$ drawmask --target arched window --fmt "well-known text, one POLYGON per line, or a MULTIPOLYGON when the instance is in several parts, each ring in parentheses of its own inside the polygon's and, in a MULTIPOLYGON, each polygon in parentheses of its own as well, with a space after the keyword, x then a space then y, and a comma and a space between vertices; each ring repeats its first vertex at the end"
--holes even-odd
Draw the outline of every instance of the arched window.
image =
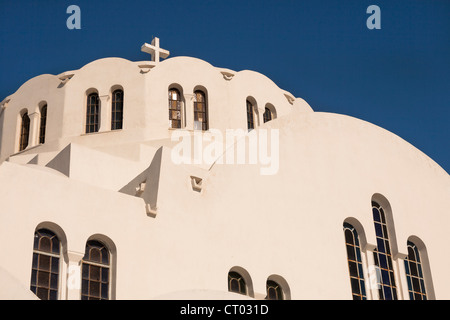
POLYGON ((110 289, 110 254, 109 250, 102 242, 95 240, 91 240, 86 243, 85 254, 82 260, 82 279, 81 296, 82 300, 108 300, 110 295, 109 293, 110 289))
POLYGON ((254 119, 255 115, 254 106, 249 100, 246 101, 247 111, 247 123, 248 129, 249 131, 253 129, 254 129, 254 119))
POLYGON ((426 300, 427 298, 425 287, 425 284, 423 272, 423 266, 420 258, 420 254, 418 248, 413 242, 407 241, 408 255, 405 261, 404 260, 406 273, 408 288, 409 295, 411 300, 426 300))
POLYGON ((123 112, 124 98, 124 94, 123 90, 119 89, 116 89, 112 94, 112 111, 111 126, 111 130, 115 130, 122 129, 123 125, 123 112))
POLYGON ((397 291, 394 273, 392 256, 387 224, 384 209, 376 202, 372 201, 372 208, 377 244, 377 248, 374 252, 374 258, 376 266, 379 268, 380 273, 379 294, 379 298, 382 300, 397 300, 397 291))
POLYGON ((366 295, 365 286, 360 244, 359 238, 358 234, 356 230, 352 225, 348 223, 344 223, 344 230, 348 264, 351 286, 353 300, 366 300, 366 295))
POLYGON ((99 120, 100 106, 99 97, 97 93, 92 93, 88 95, 87 99, 86 120, 86 133, 98 132, 99 128, 99 120))
POLYGON ((194 129, 199 130, 208 130, 208 111, 206 97, 204 92, 200 90, 196 90, 194 93, 194 129))
POLYGON ((40 120, 39 139, 39 143, 41 144, 45 143, 46 122, 47 114, 47 103, 40 108, 40 120))
POLYGON ((247 286, 245 280, 242 275, 237 272, 231 270, 228 274, 228 290, 229 292, 233 292, 245 295, 247 295, 247 286))
POLYGON ((173 89, 169 89, 169 127, 172 128, 181 128, 182 118, 182 103, 181 96, 179 90, 172 88, 173 89))
POLYGON ((284 300, 284 297, 282 289, 280 285, 276 282, 272 280, 267 280, 266 285, 266 300, 284 300))
POLYGON ((21 127, 20 136, 19 147, 19 151, 25 150, 28 145, 30 126, 30 119, 27 112, 24 112, 21 118, 21 127))
POLYGON ((265 111, 263 115, 263 119, 264 123, 265 123, 272 120, 272 114, 271 110, 267 107, 265 107, 265 111))
POLYGON ((32 268, 30 290, 43 300, 58 300, 58 295, 60 260, 60 241, 56 235, 51 231, 47 229, 40 229, 35 232, 34 237, 32 268))

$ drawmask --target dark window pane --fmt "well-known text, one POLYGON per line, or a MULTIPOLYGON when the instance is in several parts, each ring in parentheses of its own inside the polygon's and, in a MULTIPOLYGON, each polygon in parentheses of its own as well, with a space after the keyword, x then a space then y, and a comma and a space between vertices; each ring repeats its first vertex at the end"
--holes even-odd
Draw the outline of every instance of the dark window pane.
POLYGON ((39 249, 40 251, 51 252, 52 243, 51 242, 50 238, 46 237, 42 237, 40 240, 39 245, 39 249))
POLYGON ((396 285, 395 280, 394 273, 395 272, 391 271, 388 273, 390 274, 390 278, 391 286, 395 286, 396 285))
POLYGON ((351 261, 348 262, 350 275, 352 277, 356 277, 358 276, 358 272, 357 265, 355 262, 351 261))
POLYGON ((96 297, 100 297, 100 284, 99 282, 91 281, 89 283, 89 295, 92 296, 96 297))
POLYGON ((377 248, 379 252, 384 252, 382 253, 386 252, 385 250, 384 243, 383 239, 379 238, 377 238, 377 248))
POLYGON ((51 271, 54 273, 58 273, 59 271, 59 258, 53 257, 52 258, 52 264, 51 271))
POLYGON ((48 299, 53 300, 57 300, 57 291, 53 290, 50 290, 50 298, 48 299))
POLYGON ((37 272, 36 270, 32 270, 31 283, 32 286, 35 286, 36 285, 37 277, 37 272))
POLYGON ((84 295, 88 295, 89 283, 89 281, 84 279, 82 281, 82 294, 84 295))
POLYGON ((376 208, 374 208, 372 209, 373 215, 373 217, 374 221, 379 222, 381 222, 381 218, 379 212, 380 211, 376 208))
POLYGON ((392 300, 392 295, 391 288, 387 286, 383 286, 384 296, 386 300, 392 300))
POLYGON ((40 256, 39 254, 39 266, 38 264, 39 270, 51 271, 50 270, 50 260, 51 258, 52 257, 41 254, 40 256))
POLYGON ((417 267, 416 263, 412 262, 410 262, 410 269, 411 275, 416 276, 418 276, 417 267))
POLYGON ((386 240, 387 239, 389 238, 388 233, 388 231, 386 225, 382 225, 383 232, 383 236, 386 240))
POLYGON ((364 297, 366 296, 365 287, 364 280, 360 280, 360 284, 361 292, 364 297))
POLYGON ((38 260, 39 254, 35 253, 33 253, 33 257, 32 266, 33 269, 37 269, 38 265, 38 260))
POLYGON ((375 226, 376 236, 382 238, 383 236, 381 224, 377 223, 375 223, 375 226))
POLYGON ((38 286, 40 287, 44 287, 48 288, 49 286, 49 281, 50 273, 48 272, 40 271, 39 270, 37 274, 38 280, 38 286))
POLYGON ((381 270, 382 279, 382 283, 386 285, 390 285, 390 283, 389 272, 385 270, 381 270))
POLYGON ((353 236, 352 232, 348 229, 346 229, 345 232, 345 239, 346 243, 350 244, 354 244, 353 237, 353 236))
POLYGON ((347 252, 348 258, 349 260, 353 260, 355 261, 356 259, 355 250, 353 246, 349 245, 347 245, 347 252))
POLYGON ((101 253, 99 249, 95 248, 91 248, 90 253, 89 260, 95 262, 101 262, 101 253))
POLYGON ((388 267, 387 262, 386 255, 380 253, 379 256, 380 267, 384 269, 387 269, 388 267))
POLYGON ((411 277, 409 276, 408 275, 407 280, 408 290, 411 291, 412 291, 412 286, 411 277))
POLYGON ((239 287, 239 281, 235 279, 232 279, 230 283, 230 291, 233 292, 238 292, 238 293, 240 292, 239 287))
POLYGON ((422 291, 420 289, 420 283, 418 279, 419 278, 413 277, 412 276, 413 289, 414 291, 418 292, 422 291))
POLYGON ((351 282, 352 292, 357 294, 361 294, 360 293, 359 281, 357 279, 353 278, 351 278, 351 282))
POLYGON ((112 130, 121 129, 122 127, 123 115, 122 110, 123 112, 123 91, 121 90, 117 90, 113 92, 112 111, 112 119, 111 128, 112 130))
POLYGON ((90 268, 90 274, 89 279, 95 281, 100 281, 100 267, 91 265, 90 268))
POLYGON ((267 289, 267 299, 270 300, 277 300, 277 293, 275 289, 276 288, 271 287, 267 289))
POLYGON ((60 249, 59 248, 59 240, 55 235, 52 239, 52 252, 55 254, 59 254, 60 249))
POLYGON ((84 263, 83 262, 82 269, 82 279, 89 279, 89 265, 84 263))
POLYGON ((381 220, 381 222, 385 224, 386 222, 385 218, 385 214, 383 208, 380 207, 379 209, 381 220))
POLYGON ((29 134, 30 126, 30 120, 26 111, 22 116, 22 121, 19 146, 19 151, 25 150, 28 145, 29 134))
POLYGON ((104 299, 108 299, 109 293, 108 294, 109 289, 108 284, 102 284, 101 287, 101 298, 104 299))
POLYGON ((359 263, 358 266, 358 276, 359 278, 364 279, 364 277, 363 268, 361 263, 359 263))
POLYGON ((102 282, 106 283, 109 282, 109 269, 107 268, 102 268, 102 282))
POLYGON ((44 288, 39 288, 38 286, 36 294, 41 300, 48 300, 48 290, 44 288))
POLYGON ((51 278, 50 282, 51 280, 50 288, 53 289, 57 290, 58 288, 58 275, 56 274, 51 274, 51 278))
POLYGON ((386 252, 387 254, 391 254, 389 241, 387 240, 385 240, 385 246, 386 252))

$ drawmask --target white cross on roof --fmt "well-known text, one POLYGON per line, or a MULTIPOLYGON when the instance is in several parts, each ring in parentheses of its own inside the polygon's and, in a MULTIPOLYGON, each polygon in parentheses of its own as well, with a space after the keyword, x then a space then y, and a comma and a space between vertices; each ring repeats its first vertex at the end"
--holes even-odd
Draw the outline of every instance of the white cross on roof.
POLYGON ((169 56, 170 52, 167 50, 160 48, 160 44, 159 39, 160 38, 154 37, 151 43, 152 44, 144 43, 141 48, 141 51, 151 54, 151 58, 153 62, 158 63, 160 62, 160 58, 166 58, 169 56))

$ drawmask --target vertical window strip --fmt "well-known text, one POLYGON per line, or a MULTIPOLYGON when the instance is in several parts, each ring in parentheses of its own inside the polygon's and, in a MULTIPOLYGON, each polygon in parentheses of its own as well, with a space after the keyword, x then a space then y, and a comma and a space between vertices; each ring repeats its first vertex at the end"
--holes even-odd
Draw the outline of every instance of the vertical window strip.
POLYGON ((60 260, 60 241, 54 233, 46 229, 42 229, 35 232, 35 238, 33 252, 32 270, 31 277, 30 290, 38 296, 42 300, 58 300, 58 295, 60 260))
POLYGON ((87 242, 86 247, 85 255, 82 260, 82 276, 81 299, 84 300, 109 300, 110 267, 109 260, 110 262, 109 252, 106 246, 105 246, 99 241, 92 240, 87 242))
POLYGON ((408 287, 409 297, 410 295, 410 300, 426 300, 427 298, 425 287, 425 283, 423 275, 422 264, 420 260, 420 254, 418 249, 416 245, 412 242, 408 241, 407 244, 408 252, 408 256, 404 261, 408 287))
POLYGON ((40 113, 40 122, 39 139, 39 143, 41 144, 45 143, 46 124, 47 112, 47 105, 45 105, 41 108, 40 113))
POLYGON ((265 123, 272 120, 272 113, 270 109, 266 107, 265 110, 264 114, 263 115, 263 119, 264 123, 265 123))
POLYGON ((194 92, 194 129, 198 130, 202 130, 205 131, 209 129, 208 126, 208 112, 206 98, 205 93, 199 90, 198 90, 194 92))
POLYGON ((280 285, 276 282, 272 280, 267 280, 266 285, 266 294, 267 294, 265 299, 268 300, 284 300, 284 297, 282 289, 280 285))
POLYGON ((344 223, 345 242, 347 251, 347 256, 349 271, 351 286, 353 300, 367 300, 365 285, 361 254, 361 250, 359 242, 359 238, 358 234, 356 230, 352 225, 348 223, 344 223))
POLYGON ((240 274, 236 272, 230 271, 228 274, 228 290, 229 292, 233 292, 245 295, 247 294, 247 290, 246 283, 244 279, 240 274))
POLYGON ((99 128, 99 97, 97 93, 93 93, 88 96, 87 100, 86 121, 86 133, 98 132, 99 128))
POLYGON ((124 95, 123 90, 118 89, 113 92, 112 96, 112 109, 111 126, 111 130, 117 130, 122 129, 123 125, 123 113, 124 99, 124 95))
POLYGON ((181 99, 180 92, 176 89, 170 89, 169 92, 169 127, 172 128, 176 129, 177 128, 181 128, 181 99))
POLYGON ((373 253, 376 266, 379 268, 380 273, 379 294, 379 298, 382 300, 397 300, 397 291, 393 267, 393 263, 389 239, 385 214, 383 209, 377 202, 372 202, 372 209, 375 229, 377 244, 377 248, 373 253))
POLYGON ((254 107, 251 102, 247 100, 246 102, 247 112, 247 121, 248 129, 249 131, 253 129, 254 129, 254 107))
POLYGON ((30 119, 27 112, 25 112, 22 116, 21 129, 20 134, 19 151, 25 150, 28 145, 29 135, 30 123, 30 119))

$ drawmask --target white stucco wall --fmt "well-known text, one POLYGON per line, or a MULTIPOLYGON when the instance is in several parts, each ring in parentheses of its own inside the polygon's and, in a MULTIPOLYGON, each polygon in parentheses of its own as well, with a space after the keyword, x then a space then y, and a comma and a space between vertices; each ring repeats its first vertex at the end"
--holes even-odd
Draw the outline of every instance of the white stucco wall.
MULTIPOLYGON (((0 265, 25 287, 29 288, 34 230, 39 226, 55 227, 64 239, 60 299, 78 299, 80 292, 65 279, 69 267, 82 258, 86 241, 93 236, 106 241, 113 247, 113 299, 146 299, 181 296, 188 292, 202 296, 207 292, 227 292, 227 272, 236 266, 246 270, 251 277, 253 298, 264 298, 266 281, 270 275, 286 280, 292 299, 352 299, 342 225, 347 218, 357 220, 362 227, 366 265, 376 243, 370 203, 374 194, 381 194, 391 204, 393 223, 391 229, 397 280, 401 298, 408 299, 401 259, 407 254, 406 243, 410 236, 416 236, 426 245, 432 278, 429 294, 439 299, 449 299, 446 250, 450 185, 449 175, 431 159, 401 138, 377 126, 348 116, 314 112, 300 97, 290 104, 283 91, 266 77, 252 71, 236 72, 231 80, 224 79, 220 69, 194 58, 180 57, 166 60, 147 73, 141 73, 137 63, 115 58, 96 61, 74 72, 73 76, 54 97, 39 97, 48 91, 38 88, 58 84, 53 76, 32 79, 13 94, 3 112, 2 159, 11 158, 0 165, 0 251, 8 258, 0 265), (278 118, 261 125, 251 133, 275 130, 279 133, 279 165, 275 175, 262 175, 258 164, 176 165, 171 152, 177 143, 169 139, 174 130, 168 130, 167 105, 167 90, 174 82, 182 87, 187 102, 197 85, 207 89, 211 129, 246 128, 245 99, 251 95, 260 107, 272 102, 277 111, 278 118), (83 135, 83 98, 86 90, 93 87, 104 95, 116 84, 123 86, 125 93, 124 130, 83 135), (45 98, 49 107, 49 138, 45 144, 12 156, 19 108, 45 98), (203 178, 201 193, 192 189, 191 176, 203 178), (148 189, 140 196, 133 190, 146 180, 148 189), (64 100, 57 113, 50 102, 64 100), (157 216, 146 211, 146 203, 150 203, 157 216), (34 92, 28 101, 26 89, 34 92)), ((182 130, 192 135, 187 118, 188 127, 182 130)))

